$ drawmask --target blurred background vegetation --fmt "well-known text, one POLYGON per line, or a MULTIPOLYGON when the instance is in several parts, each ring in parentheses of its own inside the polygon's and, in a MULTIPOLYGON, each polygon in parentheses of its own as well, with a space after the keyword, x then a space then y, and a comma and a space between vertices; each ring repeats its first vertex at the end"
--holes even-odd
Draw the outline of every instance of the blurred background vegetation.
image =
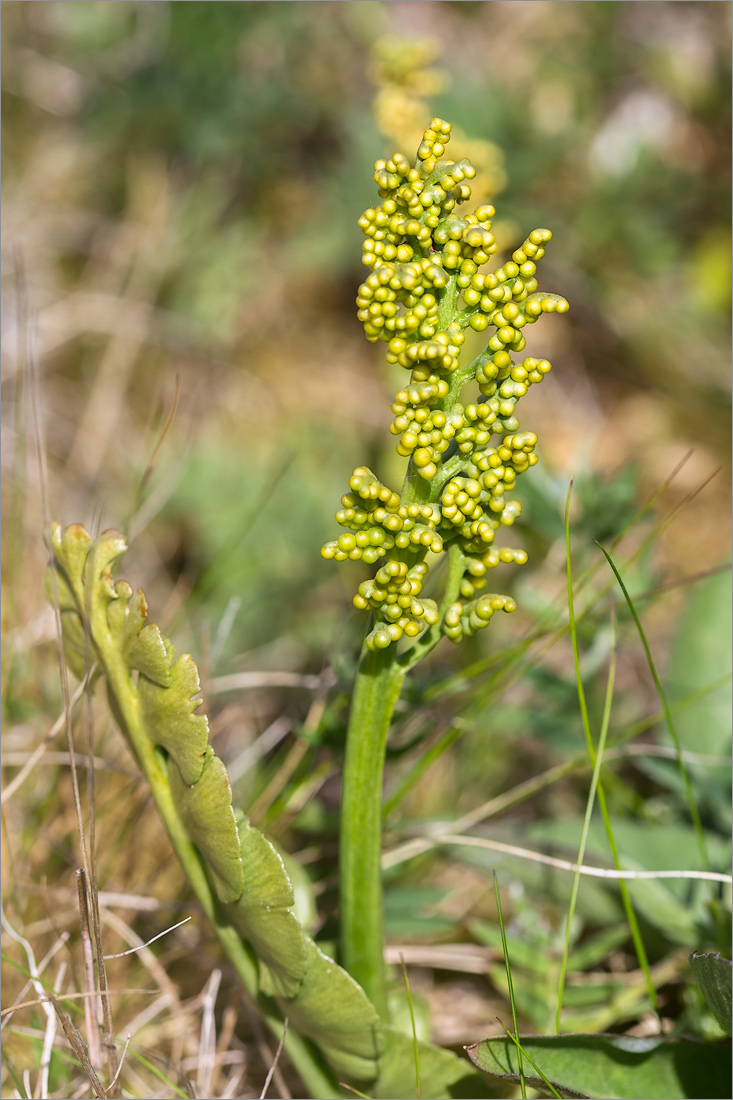
MULTIPOLYGON (((132 544, 121 574, 145 588, 157 622, 200 661, 218 754, 234 766, 236 795, 308 865, 323 894, 323 935, 332 935, 334 826, 344 707, 364 621, 349 606, 359 567, 335 567, 318 554, 353 465, 367 464, 397 486, 402 467, 387 431, 389 400, 402 381, 364 339, 352 303, 363 274, 357 217, 374 199, 372 161, 399 149, 411 156, 433 114, 451 120, 459 133, 449 153, 471 156, 497 212, 496 237, 507 254, 537 225, 554 230, 540 285, 570 299, 570 315, 544 318, 528 347, 553 361, 553 373, 523 404, 522 426, 538 432, 541 465, 522 487, 523 534, 532 562, 513 584, 521 611, 457 651, 444 644, 410 697, 394 751, 395 775, 403 775, 416 728, 439 737, 462 706, 472 707, 468 732, 411 788, 397 824, 468 809, 584 748, 567 638, 500 696, 485 692, 502 653, 551 608, 564 583, 563 511, 569 477, 575 476, 574 546, 578 567, 598 564, 592 536, 609 543, 688 456, 630 540, 632 549, 657 532, 629 570, 633 591, 662 594, 643 606, 650 637, 678 699, 729 670, 729 576, 714 572, 729 556, 730 330, 730 4, 726 2, 233 2, 7 2, 3 3, 3 689, 6 783, 49 730, 62 705, 52 615, 43 598, 43 497, 36 456, 34 410, 41 412, 51 518, 126 529, 132 544), (323 705, 302 685, 217 693, 216 678, 242 672, 317 674, 332 668, 341 680, 323 705), (457 668, 493 668, 439 693, 457 668)), ((4 805, 6 890, 12 922, 44 953, 62 927, 74 932, 73 871, 79 860, 68 772, 53 742, 42 763, 4 805)), ((99 889, 178 901, 184 890, 146 796, 102 707, 97 715, 99 889)), ((392 939, 462 941, 493 952, 487 872, 454 858, 393 872, 388 907, 392 939)), ((627 855, 656 867, 694 860, 677 774, 667 758, 639 755, 609 777, 616 818, 628 830, 627 855)), ((557 948, 567 887, 506 861, 516 934, 527 947, 524 1012, 534 1030, 547 1027, 546 960, 557 948)), ((162 947, 165 968, 190 1002, 146 1023, 142 1045, 166 1044, 166 1070, 178 1083, 198 1039, 194 1002, 217 955, 201 926, 162 947)), ((688 1027, 678 952, 717 944, 706 902, 670 885, 645 910, 653 962, 668 965, 667 1016, 688 1027), (664 928, 673 904, 679 924, 664 928)), ((458 1044, 483 1037, 502 979, 482 964, 442 975, 427 962, 415 980, 432 1004, 435 1038, 458 1044)), ((502 819, 501 829, 561 845, 577 828, 588 776, 566 780, 502 819)), ((577 936, 607 936, 588 966, 613 949, 619 973, 632 972, 614 892, 584 884, 577 936)), ((659 709, 632 631, 619 657, 618 729, 659 709)), ((725 690, 686 711, 685 745, 712 759, 728 752, 725 690)), ((728 779, 700 761, 696 777, 704 821, 724 862, 728 779)), ((644 1026, 644 1000, 601 991, 594 1002, 583 984, 587 1027, 644 1026)), ((591 702, 599 711, 610 641, 606 606, 583 626, 591 702)), ((164 918, 153 910, 123 915, 144 939, 164 918)), ((20 1067, 34 1064, 20 1027, 11 1048, 20 1067)), ((132 995, 120 1002, 120 1032, 141 1008, 132 995)), ((137 960, 114 980, 144 986, 137 960)), ((256 1043, 244 1079, 259 1094, 256 1043)))

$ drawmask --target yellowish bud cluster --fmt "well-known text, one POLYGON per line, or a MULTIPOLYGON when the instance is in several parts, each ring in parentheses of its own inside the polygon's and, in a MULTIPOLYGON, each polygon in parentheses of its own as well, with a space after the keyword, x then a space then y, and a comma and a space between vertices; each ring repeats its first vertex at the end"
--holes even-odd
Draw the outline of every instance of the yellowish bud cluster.
POLYGON ((513 563, 521 565, 526 563, 528 556, 525 550, 506 548, 491 547, 482 553, 472 555, 467 558, 465 574, 460 585, 460 595, 465 600, 470 600, 475 594, 486 586, 485 574, 499 565, 513 563))
POLYGON ((510 260, 488 275, 478 270, 497 249, 491 230, 494 207, 488 203, 462 218, 451 211, 469 193, 463 181, 475 174, 467 162, 438 161, 450 137, 450 125, 435 118, 423 138, 414 168, 402 153, 376 163, 374 176, 384 200, 379 207, 365 211, 359 223, 367 238, 363 247, 364 262, 373 269, 357 296, 358 313, 368 339, 389 342, 387 359, 412 371, 410 386, 396 394, 390 431, 400 437, 396 450, 402 457, 411 457, 414 468, 424 480, 432 480, 453 440, 464 455, 486 446, 493 431, 515 432, 519 425, 514 415, 514 403, 550 368, 546 361, 529 360, 515 365, 509 353, 522 351, 526 344, 521 329, 544 312, 565 312, 568 303, 559 296, 537 291, 536 265, 552 235, 548 229, 534 229, 510 260), (476 375, 483 395, 497 399, 461 410, 463 422, 437 408, 447 393, 449 376, 458 368, 465 327, 480 331, 495 328, 487 344, 487 358, 476 375), (462 293, 465 309, 439 332, 439 299, 451 276, 462 293))
POLYGON ((516 609, 516 602, 510 597, 494 594, 486 594, 466 604, 459 601, 451 605, 444 617, 443 624, 443 633, 452 641, 456 643, 460 642, 464 636, 470 636, 488 625, 495 612, 500 610, 510 613, 516 609))
MULTIPOLYGON (((429 339, 435 334, 438 318, 437 291, 447 284, 448 275, 428 258, 413 263, 384 261, 368 277, 360 287, 356 301, 358 308, 357 316, 364 326, 365 335, 371 342, 381 339, 391 340, 393 336, 404 337, 418 336, 429 339)), ((381 242, 376 242, 374 249, 381 247, 381 242)))
MULTIPOLYGON (((477 272, 469 280, 458 278, 465 304, 467 323, 476 331, 485 331, 491 324, 496 330, 488 341, 487 348, 494 353, 506 354, 506 347, 517 353, 527 344, 520 330, 528 323, 533 323, 544 312, 565 313, 570 306, 561 295, 537 291, 536 264, 526 259, 520 264, 513 259, 489 274, 477 272)), ((539 228, 531 233, 521 250, 514 251, 514 257, 523 258, 530 246, 535 250, 531 253, 537 260, 544 254, 544 249, 533 243, 533 238, 547 242, 551 237, 551 231, 539 228)))
POLYGON ((396 363, 412 371, 412 382, 422 383, 431 379, 434 371, 442 371, 449 376, 458 368, 460 350, 465 338, 457 325, 452 325, 444 332, 437 333, 434 338, 411 344, 401 339, 390 340, 386 358, 388 362, 396 363))
POLYGON ((440 621, 435 601, 418 599, 428 567, 423 561, 410 568, 404 561, 392 560, 379 569, 374 579, 363 582, 353 600, 354 606, 361 610, 373 610, 379 614, 380 619, 365 641, 371 650, 385 648, 405 635, 412 638, 417 637, 426 626, 433 625, 440 621))
POLYGON ((341 509, 335 513, 336 522, 349 530, 337 539, 326 543, 321 550, 322 557, 338 561, 351 560, 362 560, 371 565, 391 549, 430 550, 438 554, 443 548, 443 538, 436 530, 441 520, 440 510, 437 504, 417 504, 401 505, 399 496, 383 485, 367 467, 359 467, 352 474, 349 485, 354 491, 341 497, 341 509))
POLYGON ((354 471, 336 519, 347 531, 321 549, 325 558, 375 561, 385 555, 387 559, 374 580, 361 585, 354 605, 375 612, 376 624, 368 645, 381 649, 403 635, 414 636, 434 619, 431 603, 417 599, 427 567, 419 565, 427 552, 440 553, 447 541, 459 546, 464 563, 458 601, 443 619, 442 628, 454 641, 486 624, 497 609, 514 610, 513 600, 499 595, 475 595, 486 586, 485 573, 503 563, 524 564, 527 552, 493 545, 499 527, 512 525, 521 513, 521 504, 510 497, 518 477, 537 462, 535 434, 520 430, 515 404, 552 369, 546 359, 512 357, 525 348, 524 328, 544 313, 567 312, 566 299, 538 289, 537 266, 552 235, 547 228, 534 229, 510 258, 491 272, 479 270, 497 250, 491 229, 495 208, 487 202, 462 217, 455 209, 471 195, 468 182, 476 173, 468 160, 443 160, 451 126, 437 117, 424 133, 414 165, 401 153, 375 163, 374 176, 382 203, 365 211, 359 222, 364 234, 363 261, 371 270, 359 289, 356 306, 368 340, 387 342, 387 361, 410 371, 410 380, 394 397, 390 432, 397 437, 397 453, 411 460, 403 499, 385 486, 364 466, 354 471), (467 368, 459 361, 468 327, 480 332, 492 327, 484 350, 467 368), (478 385, 478 399, 466 401, 461 391, 471 380, 478 385))

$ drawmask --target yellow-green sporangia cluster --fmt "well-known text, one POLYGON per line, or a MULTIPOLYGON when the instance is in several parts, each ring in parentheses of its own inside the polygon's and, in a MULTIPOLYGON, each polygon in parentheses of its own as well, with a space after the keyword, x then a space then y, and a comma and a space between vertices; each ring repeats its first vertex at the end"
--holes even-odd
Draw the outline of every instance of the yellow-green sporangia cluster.
POLYGON ((548 360, 521 356, 526 344, 523 329, 545 313, 566 313, 569 304, 560 295, 539 291, 536 271, 552 232, 542 228, 533 230, 509 260, 492 270, 486 270, 497 248, 491 230, 495 209, 487 203, 466 215, 459 210, 470 197, 474 169, 467 158, 454 162, 443 155, 450 138, 451 124, 436 118, 425 132, 414 165, 400 153, 375 163, 374 177, 382 201, 358 220, 364 234, 363 263, 370 269, 355 300, 367 340, 387 343, 387 360, 404 368, 409 378, 393 400, 390 430, 397 439, 396 451, 410 461, 401 495, 381 483, 366 466, 355 469, 335 519, 346 531, 321 549, 324 558, 362 560, 371 565, 385 558, 374 578, 361 584, 352 602, 373 615, 374 627, 366 639, 369 649, 383 649, 404 636, 414 638, 433 625, 455 642, 487 625, 496 610, 513 611, 513 599, 487 591, 487 573, 502 563, 524 564, 526 551, 496 545, 497 533, 520 516, 521 505, 511 497, 517 478, 537 462, 535 433, 520 430, 515 408, 520 398, 552 368, 548 360), (427 553, 440 554, 452 546, 461 554, 462 578, 441 608, 421 594, 428 571, 427 553), (460 364, 466 328, 486 334, 486 347, 470 364, 460 364), (473 385, 476 391, 467 400, 463 394, 473 385))

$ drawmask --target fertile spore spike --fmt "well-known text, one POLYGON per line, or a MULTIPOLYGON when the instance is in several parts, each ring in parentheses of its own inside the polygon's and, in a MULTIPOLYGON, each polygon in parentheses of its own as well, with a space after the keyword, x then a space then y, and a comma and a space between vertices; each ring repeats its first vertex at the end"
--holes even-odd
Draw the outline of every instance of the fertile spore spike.
POLYGON ((402 495, 392 491, 363 466, 354 471, 336 521, 350 532, 323 545, 323 557, 338 560, 386 561, 373 581, 361 583, 354 606, 374 613, 375 624, 365 643, 372 649, 384 649, 404 636, 414 638, 433 625, 454 642, 487 625, 495 610, 513 611, 516 604, 507 596, 475 594, 487 585, 485 573, 502 563, 525 564, 526 551, 493 546, 496 531, 518 519, 522 505, 505 494, 513 492, 517 478, 537 462, 535 433, 520 430, 515 406, 533 384, 539 384, 552 367, 547 359, 517 358, 527 344, 522 330, 545 313, 565 313, 569 307, 563 296, 539 290, 535 272, 552 234, 545 228, 534 229, 510 258, 492 272, 481 271, 498 249, 491 230, 495 207, 485 202, 472 213, 458 213, 470 196, 475 170, 469 161, 445 159, 452 126, 436 117, 425 131, 413 165, 401 152, 375 162, 374 179, 382 202, 364 211, 358 223, 364 234, 362 261, 371 270, 356 294, 357 313, 368 341, 387 343, 387 361, 409 370, 409 382, 395 395, 389 431, 398 438, 395 450, 410 461, 402 495), (456 600, 440 615, 433 601, 419 597, 427 570, 426 553, 439 554, 458 545, 465 567, 456 600), (486 349, 466 368, 459 362, 467 328, 487 333, 486 349), (472 381, 479 390, 465 405, 459 399, 472 381), (429 511, 419 519, 408 512, 416 500, 429 511), (394 566, 389 583, 379 577, 394 566))

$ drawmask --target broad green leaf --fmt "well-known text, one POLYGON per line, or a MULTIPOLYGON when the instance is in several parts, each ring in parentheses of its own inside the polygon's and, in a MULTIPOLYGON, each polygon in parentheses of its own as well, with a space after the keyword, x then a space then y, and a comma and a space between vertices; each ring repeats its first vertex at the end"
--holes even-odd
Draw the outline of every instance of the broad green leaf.
POLYGON ((694 975, 702 991, 708 1006, 714 1015, 722 1030, 730 1034, 732 1029, 732 965, 731 960, 724 958, 718 953, 701 953, 693 952, 689 958, 694 975))
MULTIPOLYGON (((467 1100, 489 1097, 495 1094, 482 1076, 475 1071, 468 1061, 447 1050, 419 1041, 418 1052, 422 1100, 445 1100, 452 1097, 467 1100)), ((376 1100, 392 1100, 396 1097, 417 1097, 414 1046, 412 1037, 392 1027, 384 1027, 385 1050, 379 1061, 379 1075, 376 1081, 369 1086, 369 1094, 376 1100)))
POLYGON ((175 762, 170 760, 169 779, 172 793, 180 814, 192 839, 197 846, 211 874, 218 897, 225 903, 236 901, 243 892, 245 877, 235 816, 232 807, 230 782, 225 766, 210 746, 206 750, 205 762, 201 776, 193 786, 186 785, 175 762))
POLYGON ((244 876, 244 888, 237 904, 228 907, 227 914, 232 923, 252 945, 260 962, 260 982, 262 990, 269 995, 287 998, 295 996, 300 988, 306 971, 307 953, 307 940, 292 909, 294 898, 293 890, 280 855, 266 837, 242 818, 238 824, 244 876))
POLYGON ((246 869, 245 884, 239 905, 265 905, 270 908, 283 907, 292 907, 294 903, 294 892, 281 856, 273 844, 258 830, 250 825, 247 818, 240 814, 238 824, 242 856, 246 869))
POLYGON ((314 1040, 322 1050, 333 1070, 346 1083, 368 1081, 378 1076, 378 1060, 383 1048, 382 1028, 378 1014, 364 992, 348 973, 321 952, 315 943, 306 936, 308 954, 306 972, 300 991, 293 1000, 280 1000, 281 1010, 298 1032, 314 1040))
MULTIPOLYGON (((706 1044, 678 1038, 642 1038, 619 1035, 563 1035, 542 1037, 520 1037, 522 1048, 562 1096, 588 1098, 596 1100, 658 1100, 715 1100, 731 1096, 730 1043, 706 1044)), ((518 1050, 510 1037, 502 1036, 485 1040, 467 1049, 470 1059, 481 1069, 493 1077, 519 1082, 518 1050)), ((523 1064, 525 1081, 533 1088, 546 1092, 546 1087, 525 1058, 523 1064)))
MULTIPOLYGON (((731 632, 731 573, 726 571, 711 576, 695 586, 681 622, 672 650, 666 676, 669 698, 673 702, 730 673, 733 658, 731 632)), ((674 720, 682 747, 697 753, 728 756, 731 736, 731 686, 724 686, 683 710, 674 720)))

